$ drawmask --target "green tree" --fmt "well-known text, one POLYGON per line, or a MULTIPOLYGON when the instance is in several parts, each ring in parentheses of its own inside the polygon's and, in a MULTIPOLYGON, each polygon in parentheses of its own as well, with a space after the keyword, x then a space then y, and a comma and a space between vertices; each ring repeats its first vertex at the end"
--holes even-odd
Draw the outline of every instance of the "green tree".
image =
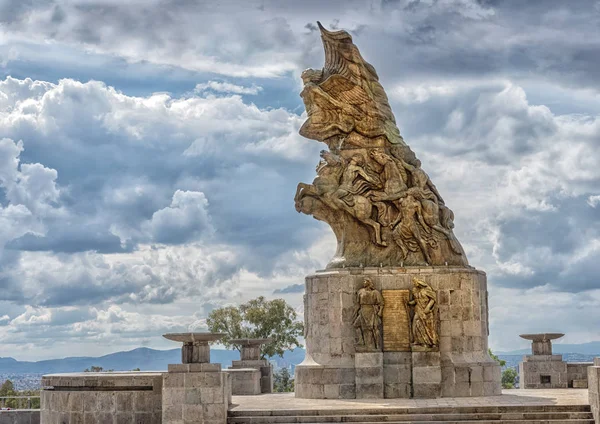
MULTIPOLYGON (((17 392, 14 389, 14 385, 11 380, 6 380, 0 387, 0 397, 6 397, 17 396, 17 392)), ((9 399, 4 402, 4 406, 9 408, 13 408, 13 409, 17 407, 17 399, 9 399)))
POLYGON ((515 368, 510 367, 510 368, 505 369, 502 374, 501 383, 502 381, 502 387, 505 389, 510 389, 514 388, 515 381, 517 377, 518 374, 515 368))
POLYGON ((16 393, 14 389, 14 385, 11 380, 6 380, 0 387, 0 396, 14 396, 17 394, 16 393))
POLYGON ((213 310, 206 320, 210 332, 221 332, 227 334, 217 343, 222 343, 226 348, 241 348, 231 343, 231 339, 246 338, 270 338, 271 342, 262 346, 261 351, 262 358, 278 355, 282 357, 286 350, 292 350, 297 347, 302 347, 298 339, 303 333, 303 323, 297 320, 297 315, 294 309, 282 299, 277 299, 268 301, 262 296, 236 307, 230 306, 213 310))
POLYGON ((274 392, 294 392, 294 380, 286 367, 281 369, 273 374, 273 388, 274 392))
POLYGON ((488 347, 488 352, 492 359, 493 359, 498 362, 501 367, 503 367, 506 365, 506 361, 499 358, 497 355, 493 354, 492 350, 489 348, 488 347))
POLYGON ((113 369, 105 370, 100 366, 92 366, 89 368, 87 368, 83 371, 86 372, 111 372, 115 371, 113 369))

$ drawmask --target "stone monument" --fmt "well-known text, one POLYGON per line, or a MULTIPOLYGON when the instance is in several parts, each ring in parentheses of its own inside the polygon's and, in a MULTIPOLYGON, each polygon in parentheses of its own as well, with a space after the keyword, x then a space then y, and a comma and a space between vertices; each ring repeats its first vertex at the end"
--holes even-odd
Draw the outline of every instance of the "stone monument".
POLYGON ((347 31, 328 31, 319 23, 325 54, 325 66, 319 70, 307 69, 302 75, 304 87, 301 93, 307 112, 307 119, 300 129, 300 135, 326 144, 312 184, 300 183, 295 194, 295 209, 329 224, 337 239, 337 249, 326 269, 306 278, 305 311, 306 360, 296 368, 295 395, 301 398, 381 398, 497 395, 501 393, 500 366, 488 356, 488 316, 486 275, 469 266, 464 250, 454 234, 454 215, 400 133, 386 95, 374 68, 364 60, 347 31))
POLYGON ((539 334, 523 334, 519 337, 532 341, 532 355, 525 355, 522 362, 519 365, 519 384, 521 389, 562 388, 567 388, 569 380, 567 363, 563 361, 562 355, 553 355, 552 350, 552 340, 563 337, 564 333, 541 333, 539 334))

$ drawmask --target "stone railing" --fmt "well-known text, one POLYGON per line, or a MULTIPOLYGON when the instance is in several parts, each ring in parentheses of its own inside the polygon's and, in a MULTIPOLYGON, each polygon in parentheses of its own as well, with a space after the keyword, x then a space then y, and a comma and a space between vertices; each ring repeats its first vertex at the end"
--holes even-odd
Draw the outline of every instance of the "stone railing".
POLYGON ((591 408, 596 424, 600 424, 600 358, 594 358, 594 365, 588 368, 588 391, 589 401, 591 408))

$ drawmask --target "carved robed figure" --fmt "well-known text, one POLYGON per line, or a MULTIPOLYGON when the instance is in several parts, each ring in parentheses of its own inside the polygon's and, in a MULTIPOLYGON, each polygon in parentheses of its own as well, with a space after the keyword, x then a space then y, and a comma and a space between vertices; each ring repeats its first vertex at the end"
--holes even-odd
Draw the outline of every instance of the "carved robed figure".
POLYGON ((414 306, 414 312, 411 329, 412 346, 428 349, 434 349, 438 346, 439 342, 436 320, 435 321, 434 308, 437 300, 435 291, 426 283, 415 277, 413 279, 412 300, 410 300, 409 305, 414 306))
POLYGON ((358 290, 356 297, 356 309, 353 322, 354 326, 357 330, 357 349, 363 351, 380 351, 382 348, 382 335, 381 331, 384 302, 383 298, 380 292, 376 290, 371 279, 365 278, 363 287, 358 290))

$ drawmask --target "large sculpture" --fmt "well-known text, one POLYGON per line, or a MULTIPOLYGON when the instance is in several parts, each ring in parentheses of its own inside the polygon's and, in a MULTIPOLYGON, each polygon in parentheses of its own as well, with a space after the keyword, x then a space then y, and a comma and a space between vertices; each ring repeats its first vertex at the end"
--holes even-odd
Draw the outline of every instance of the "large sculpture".
POLYGON ((401 137, 385 93, 374 68, 364 60, 349 34, 344 31, 329 32, 319 24, 325 51, 325 67, 321 70, 308 69, 302 74, 304 88, 301 94, 306 107, 308 118, 299 131, 301 135, 325 143, 330 150, 321 152, 321 160, 317 167, 317 176, 312 184, 299 183, 295 198, 296 209, 328 223, 337 237, 337 252, 327 268, 338 268, 352 266, 455 265, 468 265, 467 259, 460 244, 453 234, 453 212, 449 209, 417 158, 401 137))
POLYGON ((308 118, 299 131, 303 136, 325 143, 328 148, 322 151, 313 184, 299 183, 295 196, 295 209, 330 224, 337 239, 336 254, 325 269, 307 276, 304 300, 306 358, 295 370, 295 396, 301 398, 427 398, 500 395, 501 368, 488 354, 488 317, 486 274, 469 266, 464 252, 453 232, 453 214, 417 158, 401 137, 385 93, 372 66, 364 60, 346 31, 326 31, 319 23, 325 54, 325 64, 322 70, 307 70, 302 75, 304 86, 302 94, 308 118))

